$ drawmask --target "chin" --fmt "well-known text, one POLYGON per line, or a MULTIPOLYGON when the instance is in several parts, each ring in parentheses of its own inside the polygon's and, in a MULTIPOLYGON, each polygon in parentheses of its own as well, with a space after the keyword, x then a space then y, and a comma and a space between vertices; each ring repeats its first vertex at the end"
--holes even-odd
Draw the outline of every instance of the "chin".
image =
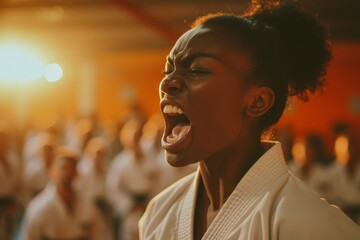
POLYGON ((165 157, 167 162, 173 167, 184 167, 191 164, 198 162, 199 161, 191 161, 191 158, 189 157, 179 155, 181 154, 174 153, 167 151, 165 151, 165 157))

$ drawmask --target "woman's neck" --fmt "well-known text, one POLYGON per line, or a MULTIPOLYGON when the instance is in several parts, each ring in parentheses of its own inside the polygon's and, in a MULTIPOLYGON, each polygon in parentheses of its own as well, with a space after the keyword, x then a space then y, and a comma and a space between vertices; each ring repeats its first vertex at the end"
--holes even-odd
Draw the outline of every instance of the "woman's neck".
POLYGON ((241 145, 237 144, 236 146, 218 153, 200 162, 200 172, 204 186, 206 195, 210 202, 210 207, 214 210, 221 208, 233 191, 239 182, 251 167, 264 152, 262 145, 261 147, 260 136, 259 139, 255 141, 242 141, 241 145))

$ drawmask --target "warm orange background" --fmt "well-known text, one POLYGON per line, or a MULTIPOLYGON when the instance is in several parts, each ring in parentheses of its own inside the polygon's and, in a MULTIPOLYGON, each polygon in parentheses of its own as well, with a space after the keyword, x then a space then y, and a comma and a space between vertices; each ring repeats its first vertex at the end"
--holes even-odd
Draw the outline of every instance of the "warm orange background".
POLYGON ((328 84, 324 93, 319 96, 313 96, 308 103, 300 102, 296 102, 295 111, 286 111, 279 123, 280 126, 290 124, 294 127, 297 134, 303 134, 311 131, 319 133, 328 139, 332 139, 331 130, 332 124, 336 121, 344 121, 350 123, 355 132, 359 135, 360 131, 360 112, 353 112, 350 107, 352 99, 356 97, 359 99, 360 95, 360 43, 338 43, 333 45, 333 58, 328 73, 328 84))
MULTIPOLYGON (((94 103, 94 111, 101 120, 118 118, 129 108, 124 93, 130 88, 136 91, 135 95, 146 114, 159 113, 158 102, 158 85, 161 78, 166 55, 168 50, 163 50, 151 50, 143 52, 126 52, 119 54, 109 54, 89 57, 94 67, 95 89, 92 99, 94 103)), ((328 85, 324 94, 320 96, 313 96, 308 103, 296 102, 292 105, 294 109, 286 111, 278 125, 283 126, 290 125, 294 127, 296 135, 314 131, 321 134, 330 141, 332 136, 331 129, 333 123, 340 120, 349 122, 358 133, 360 133, 360 113, 351 111, 350 106, 352 98, 360 96, 360 43, 334 43, 333 48, 333 60, 330 66, 328 77, 328 85)), ((62 118, 78 115, 78 94, 87 80, 79 81, 82 73, 75 66, 81 66, 81 58, 64 61, 64 76, 61 81, 54 83, 41 82, 18 86, 0 86, 0 119, 10 120, 15 124, 23 124, 36 121, 43 124, 60 116, 62 118)))

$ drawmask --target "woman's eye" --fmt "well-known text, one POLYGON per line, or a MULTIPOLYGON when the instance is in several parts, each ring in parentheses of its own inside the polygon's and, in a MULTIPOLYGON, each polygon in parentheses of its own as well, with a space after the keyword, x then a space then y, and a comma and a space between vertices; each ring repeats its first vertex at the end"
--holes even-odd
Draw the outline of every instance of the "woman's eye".
POLYGON ((190 68, 190 72, 194 74, 208 74, 211 72, 205 69, 194 68, 190 68))

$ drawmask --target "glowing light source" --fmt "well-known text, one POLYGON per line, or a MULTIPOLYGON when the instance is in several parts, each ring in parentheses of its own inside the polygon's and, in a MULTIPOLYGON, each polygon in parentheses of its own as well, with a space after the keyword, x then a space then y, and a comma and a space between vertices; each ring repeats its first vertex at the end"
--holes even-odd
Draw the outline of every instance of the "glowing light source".
POLYGON ((337 161, 342 164, 346 164, 349 158, 349 151, 348 153, 349 145, 349 138, 345 135, 339 135, 335 141, 335 147, 334 145, 335 150, 335 154, 336 158, 337 161))
POLYGON ((56 63, 51 63, 53 64, 48 64, 45 69, 44 74, 45 79, 49 82, 55 82, 59 80, 60 80, 63 75, 63 71, 60 65, 56 63))
POLYGON ((24 83, 30 81, 39 79, 42 77, 44 69, 44 65, 41 60, 37 55, 25 48, 21 46, 17 45, 12 45, 8 44, 6 45, 0 46, 0 80, 7 81, 12 81, 24 83))
POLYGON ((302 138, 296 140, 292 148, 292 154, 294 158, 294 161, 300 166, 304 165, 305 164, 306 156, 306 151, 304 142, 302 138))

